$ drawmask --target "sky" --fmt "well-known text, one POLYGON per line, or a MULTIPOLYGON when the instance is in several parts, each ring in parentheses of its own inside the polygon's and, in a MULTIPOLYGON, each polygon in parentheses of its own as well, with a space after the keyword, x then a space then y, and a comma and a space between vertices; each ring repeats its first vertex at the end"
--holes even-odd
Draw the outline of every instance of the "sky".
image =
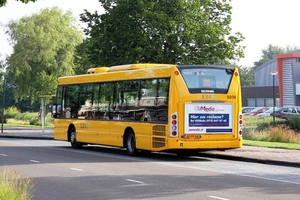
MULTIPOLYGON (((232 10, 232 20, 231 27, 233 32, 241 32, 245 39, 241 44, 241 45, 245 46, 245 58, 240 59, 237 63, 242 66, 249 67, 253 66, 254 62, 259 60, 262 54, 262 50, 266 48, 270 44, 282 47, 290 46, 294 46, 300 49, 300 42, 298 30, 298 24, 300 1, 296 0, 231 0, 232 10)), ((103 9, 98 1, 99 0, 38 0, 34 3, 23 4, 14 0, 8 0, 8 4, 4 7, 0 7, 0 24, 5 24, 9 22, 9 20, 17 20, 25 16, 29 16, 34 13, 38 13, 42 9, 56 6, 64 10, 64 11, 71 10, 79 23, 79 14, 83 13, 85 8, 86 9, 93 14, 97 9, 98 13, 103 13, 103 9)), ((9 44, 7 35, 5 35, 3 28, 0 26, 0 53, 3 55, 10 55, 12 52, 12 48, 9 44)))

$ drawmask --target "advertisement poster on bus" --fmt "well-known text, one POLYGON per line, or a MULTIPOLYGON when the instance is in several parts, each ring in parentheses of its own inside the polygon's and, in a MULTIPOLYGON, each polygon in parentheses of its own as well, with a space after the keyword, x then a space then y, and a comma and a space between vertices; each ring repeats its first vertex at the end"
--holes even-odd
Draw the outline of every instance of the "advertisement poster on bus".
POLYGON ((201 103, 185 103, 185 133, 189 134, 204 133, 208 133, 212 134, 217 133, 232 133, 232 115, 233 105, 231 104, 201 103))

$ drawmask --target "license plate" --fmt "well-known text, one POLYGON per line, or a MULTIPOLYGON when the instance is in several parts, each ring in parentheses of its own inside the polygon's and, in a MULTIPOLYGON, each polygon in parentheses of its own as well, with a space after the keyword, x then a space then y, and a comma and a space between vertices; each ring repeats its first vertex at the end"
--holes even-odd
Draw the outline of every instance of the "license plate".
POLYGON ((186 137, 186 139, 200 139, 201 137, 201 135, 197 134, 187 134, 186 137))

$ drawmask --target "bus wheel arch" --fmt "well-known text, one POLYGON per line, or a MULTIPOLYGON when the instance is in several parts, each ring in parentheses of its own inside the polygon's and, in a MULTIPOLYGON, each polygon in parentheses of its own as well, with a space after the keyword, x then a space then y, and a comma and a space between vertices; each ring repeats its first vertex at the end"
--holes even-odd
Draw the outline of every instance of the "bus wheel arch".
POLYGON ((128 154, 128 155, 132 156, 136 156, 138 152, 138 149, 136 147, 136 143, 135 134, 132 128, 131 127, 127 127, 125 130, 123 140, 123 146, 125 147, 128 154))
POLYGON ((68 140, 71 144, 72 147, 76 149, 81 148, 82 148, 82 144, 78 142, 77 143, 76 136, 76 129, 74 125, 72 124, 70 124, 68 130, 68 140))

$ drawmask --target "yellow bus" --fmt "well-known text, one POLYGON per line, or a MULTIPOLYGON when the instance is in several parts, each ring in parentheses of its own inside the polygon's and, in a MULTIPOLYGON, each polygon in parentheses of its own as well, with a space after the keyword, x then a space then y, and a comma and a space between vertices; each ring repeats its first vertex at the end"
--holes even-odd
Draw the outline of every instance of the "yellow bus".
POLYGON ((74 148, 80 148, 87 144, 121 147, 126 149, 129 155, 136 155, 139 151, 168 152, 182 153, 192 151, 214 150, 218 149, 223 150, 242 147, 242 105, 240 80, 237 68, 220 66, 186 65, 158 64, 130 64, 117 66, 93 68, 88 70, 86 74, 59 78, 56 95, 52 108, 52 112, 54 119, 54 138, 58 140, 69 141, 74 148))

